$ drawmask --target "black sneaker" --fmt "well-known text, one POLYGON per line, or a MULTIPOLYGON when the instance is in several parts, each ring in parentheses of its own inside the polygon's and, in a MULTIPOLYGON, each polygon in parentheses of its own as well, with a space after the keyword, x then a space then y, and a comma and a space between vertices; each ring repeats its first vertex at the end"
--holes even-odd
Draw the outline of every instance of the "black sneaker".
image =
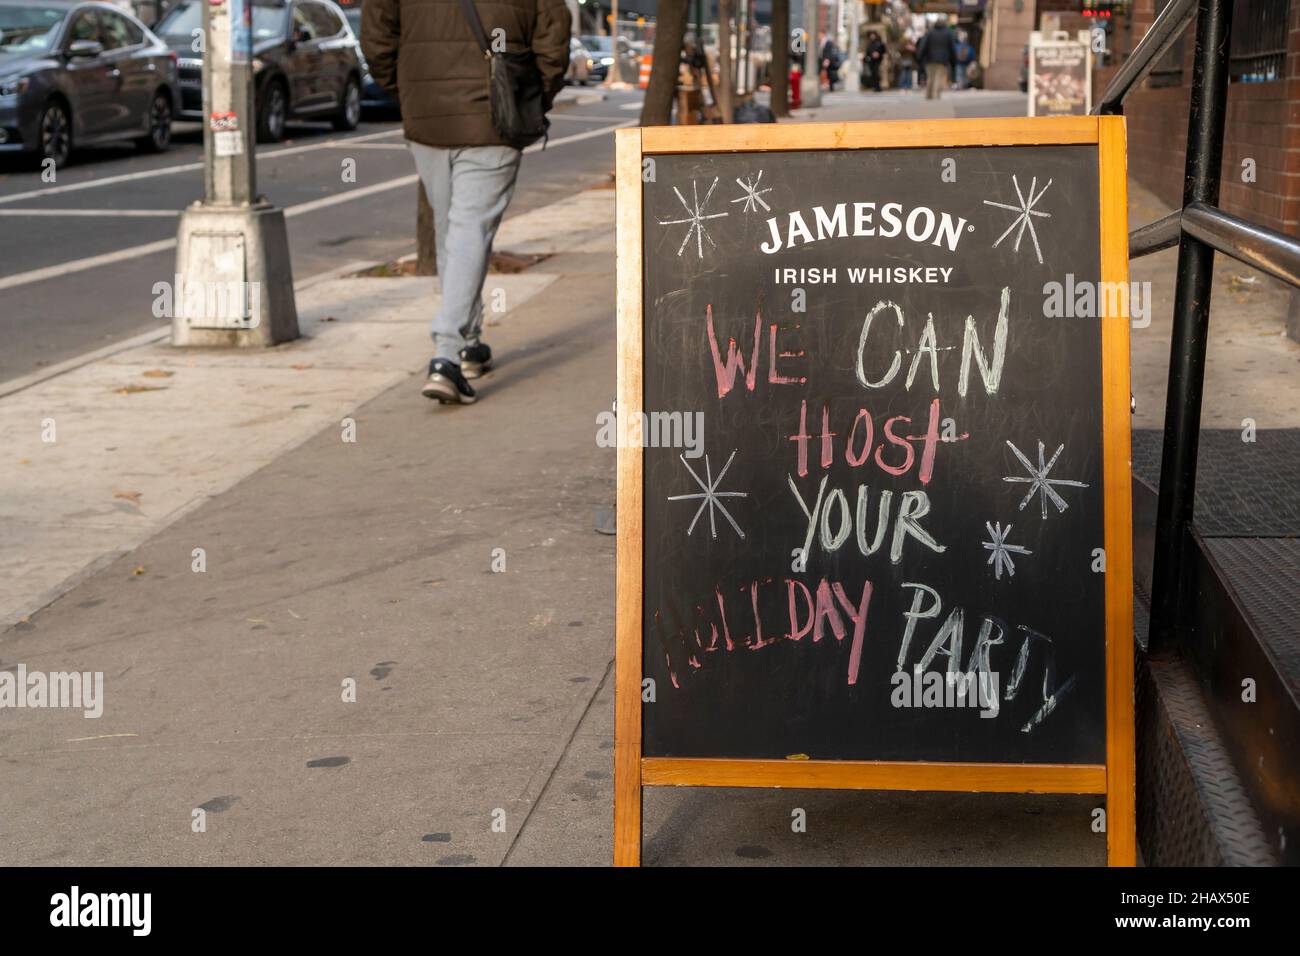
POLYGON ((483 342, 461 349, 460 356, 461 370, 466 379, 478 378, 492 368, 492 355, 490 347, 483 342))
POLYGON ((444 404, 473 404, 476 400, 476 394, 465 378, 459 366, 449 359, 435 358, 430 363, 427 381, 422 389, 422 394, 428 398, 435 399, 444 404))

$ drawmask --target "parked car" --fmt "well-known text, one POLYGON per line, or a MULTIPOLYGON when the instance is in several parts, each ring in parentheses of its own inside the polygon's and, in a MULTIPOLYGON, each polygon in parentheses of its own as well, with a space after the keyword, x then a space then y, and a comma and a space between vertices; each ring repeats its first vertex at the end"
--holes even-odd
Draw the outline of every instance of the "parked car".
POLYGON ((570 57, 566 80, 567 84, 587 85, 592 80, 593 59, 585 45, 576 38, 571 38, 570 45, 570 57))
MULTIPOLYGON (((378 117, 400 119, 400 103, 372 78, 362 53, 361 59, 362 75, 362 85, 361 102, 363 114, 372 114, 378 117)), ((359 38, 360 34, 361 7, 357 6, 346 8, 345 15, 353 34, 359 38)))
MULTIPOLYGON (((579 38, 591 57, 590 79, 595 82, 604 82, 615 61, 613 53, 614 46, 612 37, 605 35, 586 35, 579 38)), ((618 58, 620 66, 615 78, 622 81, 635 82, 639 74, 639 61, 636 52, 625 37, 618 36, 618 58)))
MULTIPOLYGON (((361 118, 362 59, 356 39, 340 8, 329 0, 245 0, 251 3, 253 72, 255 91, 255 128, 258 142, 278 142, 284 138, 285 126, 289 119, 328 120, 339 130, 355 129, 361 118)), ((156 31, 179 56, 180 117, 204 121, 201 78, 202 62, 201 38, 203 0, 182 0, 157 24, 156 31)))
POLYGON ((159 38, 134 17, 108 4, 71 0, 0 0, 0 152, 16 152, 63 167, 75 147, 132 139, 144 150, 163 151, 170 145, 172 120, 177 108, 177 58, 159 38))

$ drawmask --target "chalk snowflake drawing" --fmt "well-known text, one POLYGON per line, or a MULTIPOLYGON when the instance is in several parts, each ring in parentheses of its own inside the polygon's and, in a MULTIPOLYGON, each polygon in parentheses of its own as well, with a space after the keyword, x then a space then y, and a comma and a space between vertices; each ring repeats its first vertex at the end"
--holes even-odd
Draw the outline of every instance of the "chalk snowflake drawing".
POLYGON ((1029 475, 1003 477, 1004 482, 1030 483, 1030 490, 1019 505, 1019 510, 1023 510, 1036 494, 1040 496, 1041 514, 1042 518, 1047 518, 1047 506, 1049 499, 1057 508, 1058 514, 1067 509, 1068 505, 1052 486, 1056 485, 1085 488, 1090 486, 1086 483, 1075 480, 1047 477, 1063 450, 1064 444, 1059 445, 1049 462, 1044 463, 1045 446, 1042 440, 1038 441, 1038 464, 1036 468, 1029 460, 1010 440, 1005 442, 1025 468, 1029 475))
POLYGON ((764 171, 760 170, 756 178, 752 176, 745 180, 737 178, 736 182, 744 191, 744 195, 732 200, 732 204, 743 202, 746 204, 742 207, 742 213, 757 212, 760 205, 764 211, 770 211, 771 207, 760 197, 772 191, 772 187, 758 189, 764 171))
POLYGON ((733 450, 726 463, 716 478, 712 477, 708 454, 705 454, 706 480, 702 480, 687 461, 684 455, 678 456, 697 484, 701 487, 703 492, 671 496, 666 500, 700 500, 700 505, 687 530, 687 536, 691 534, 702 513, 708 508, 712 538, 717 539, 717 530, 715 516, 715 508, 720 511, 733 528, 742 541, 745 537, 744 533, 719 499, 727 497, 747 497, 747 493, 718 491, 717 489, 735 457, 737 451, 733 450))
POLYGON ((718 177, 715 177, 702 202, 698 196, 698 187, 696 181, 692 180, 693 203, 688 203, 678 188, 674 185, 673 190, 687 213, 687 218, 672 220, 659 220, 660 225, 690 224, 677 253, 680 258, 693 234, 696 239, 698 257, 703 259, 703 243, 706 239, 712 247, 716 249, 716 245, 708 234, 704 225, 705 221, 728 216, 728 212, 705 214, 705 209, 718 184, 718 177))
POLYGON ((1034 208, 1052 184, 1051 178, 1041 191, 1035 191, 1037 179, 1033 177, 1027 195, 1022 193, 1017 177, 1013 173, 1012 180, 1020 205, 1015 205, 987 200, 983 200, 984 204, 1013 211, 1019 214, 1011 224, 993 243, 993 247, 997 247, 1013 230, 1017 230, 1013 250, 1018 253, 1023 235, 1027 229, 1033 243, 1038 263, 1043 264, 1043 256, 1032 217, 1050 218, 1051 214, 1034 208))
POLYGON ((986 522, 986 528, 992 540, 983 542, 983 548, 992 552, 987 563, 994 566, 996 579, 1001 579, 1003 569, 1005 568, 1009 577, 1014 577, 1015 569, 1011 554, 1030 555, 1031 551, 1021 546, 1006 543, 1006 539, 1012 529, 1011 523, 1003 528, 1000 522, 994 523, 986 522))

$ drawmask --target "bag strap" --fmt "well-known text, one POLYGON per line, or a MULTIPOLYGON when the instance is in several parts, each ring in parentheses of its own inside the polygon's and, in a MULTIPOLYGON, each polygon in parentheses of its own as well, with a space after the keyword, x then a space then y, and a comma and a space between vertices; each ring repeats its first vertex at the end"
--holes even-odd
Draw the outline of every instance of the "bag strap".
POLYGON ((481 20, 474 4, 473 0, 459 0, 462 13, 468 23, 485 58, 491 58, 491 50, 481 20))

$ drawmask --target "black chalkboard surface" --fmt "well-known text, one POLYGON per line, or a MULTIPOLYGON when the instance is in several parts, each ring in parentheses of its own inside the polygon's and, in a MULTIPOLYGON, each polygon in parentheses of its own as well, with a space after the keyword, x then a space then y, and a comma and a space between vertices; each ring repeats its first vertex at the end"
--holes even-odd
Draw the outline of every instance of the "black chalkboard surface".
MULTIPOLYGON (((1104 302, 1116 269, 1104 265, 1103 177, 1095 124, 1091 140, 979 143, 891 146, 896 129, 876 148, 799 148, 657 151, 639 167, 638 203, 640 342, 620 342, 620 350, 637 349, 640 528, 640 759, 665 768, 717 760, 1107 766, 1108 695, 1114 675, 1106 637, 1117 619, 1107 580, 1119 556, 1107 509, 1127 520, 1127 500, 1109 500, 1127 468, 1127 424, 1113 410, 1128 381, 1116 382, 1104 302)), ((854 143, 871 147, 870 124, 854 124, 854 143)))

